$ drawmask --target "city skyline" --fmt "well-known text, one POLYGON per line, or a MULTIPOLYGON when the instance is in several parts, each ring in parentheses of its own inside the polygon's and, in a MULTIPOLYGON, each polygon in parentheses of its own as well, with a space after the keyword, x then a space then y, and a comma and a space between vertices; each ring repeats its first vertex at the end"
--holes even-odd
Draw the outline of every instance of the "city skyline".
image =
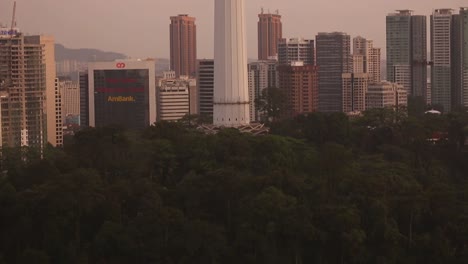
MULTIPOLYGON (((71 48, 93 48, 124 53, 132 58, 143 58, 150 57, 169 58, 169 34, 170 15, 187 14, 197 18, 198 32, 198 47, 199 58, 213 58, 214 0, 199 0, 195 1, 177 0, 162 5, 146 0, 136 0, 130 5, 127 1, 119 0, 113 1, 111 6, 107 3, 84 0, 80 1, 64 0, 50 0, 34 1, 18 0, 17 25, 26 34, 42 34, 55 36, 56 42, 71 48), (120 37, 136 34, 139 40, 131 43, 120 37), (52 11, 55 7, 57 12, 52 11)), ((411 2, 399 0, 389 1, 362 0, 343 3, 337 0, 329 1, 321 0, 311 3, 305 0, 294 0, 290 2, 275 0, 251 0, 246 3, 248 58, 257 58, 257 29, 256 24, 262 7, 273 14, 278 9, 283 21, 283 38, 300 37, 313 39, 318 32, 345 32, 353 37, 360 35, 374 40, 376 47, 385 47, 385 16, 397 9, 413 9, 416 15, 430 15, 435 8, 452 8, 456 10, 461 6, 468 5, 461 0, 436 0, 411 2), (378 21, 378 23, 369 23, 369 21, 378 21), (351 12, 348 10, 360 10, 351 12)), ((0 6, 0 23, 10 25, 13 0, 5 0, 0 6)), ((386 57, 384 48, 381 56, 386 57)))

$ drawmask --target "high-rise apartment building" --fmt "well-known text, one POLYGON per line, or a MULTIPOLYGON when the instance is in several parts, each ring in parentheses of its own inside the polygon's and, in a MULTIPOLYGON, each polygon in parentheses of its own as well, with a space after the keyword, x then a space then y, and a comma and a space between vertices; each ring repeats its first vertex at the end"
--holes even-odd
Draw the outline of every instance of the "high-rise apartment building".
POLYGON ((368 50, 367 60, 366 64, 367 62, 366 68, 367 66, 366 73, 368 74, 370 83, 371 82, 377 83, 382 80, 381 73, 381 50, 380 48, 376 48, 372 46, 368 50))
POLYGON ((410 96, 426 98, 427 82, 427 20, 426 16, 418 16, 412 15, 412 10, 398 10, 397 13, 389 14, 386 18, 387 59, 387 80, 398 83, 404 86, 410 96))
POLYGON ((245 12, 245 4, 244 0, 215 0, 215 21, 214 70, 215 74, 214 97, 214 104, 213 121, 216 126, 236 127, 250 124, 250 120, 248 83, 246 37, 245 12))
POLYGON ((350 36, 344 33, 335 32, 333 33, 319 33, 316 37, 316 51, 319 80, 319 110, 323 112, 341 112, 343 109, 343 102, 342 98, 343 94, 342 87, 343 86, 342 79, 343 73, 349 73, 352 71, 351 44, 350 36))
POLYGON ((42 150, 48 141, 55 146, 60 142, 56 139, 62 135, 57 127, 55 96, 56 91, 54 53, 54 38, 42 36, 25 36, 15 30, 14 34, 6 36, 0 35, 0 83, 2 84, 1 113, 2 145, 11 147, 26 146, 34 147, 42 150))
POLYGON ((256 106, 256 102, 261 96, 264 90, 268 88, 279 88, 279 82, 277 69, 278 67, 278 62, 275 60, 266 60, 264 61, 260 61, 249 63, 248 67, 249 79, 248 85, 249 85, 250 114, 251 121, 262 121, 262 113, 258 110, 256 106))
POLYGON ((431 16, 431 57, 433 65, 432 66, 431 80, 432 88, 432 104, 442 106, 444 111, 447 112, 451 111, 452 107, 451 100, 452 102, 452 67, 452 46, 453 36, 452 9, 436 9, 431 16))
POLYGON ((453 16, 453 24, 452 55, 452 107, 468 107, 468 7, 460 8, 459 14, 453 16))
POLYGON ((79 75, 79 84, 80 96, 79 94, 80 102, 80 127, 89 127, 89 76, 87 71, 85 72, 80 72, 79 75))
POLYGON ((286 100, 286 107, 283 115, 287 117, 293 117, 299 114, 314 112, 318 110, 318 74, 317 67, 312 65, 306 65, 302 62, 294 62, 290 65, 280 65, 278 69, 279 79, 279 85, 285 94, 286 100))
POLYGON ((366 61, 366 57, 362 55, 357 55, 353 54, 352 57, 352 73, 365 73, 366 71, 365 63, 366 61))
POLYGON ((347 113, 360 112, 364 111, 366 108, 366 95, 368 87, 369 81, 368 74, 364 73, 346 73, 342 75, 343 85, 343 112, 347 113))
POLYGON ((267 60, 278 55, 277 49, 279 40, 282 39, 282 28, 281 15, 277 12, 276 14, 264 13, 262 8, 261 14, 259 14, 258 29, 258 60, 267 60))
POLYGON ((411 23, 412 45, 411 49, 412 53, 412 87, 410 95, 414 97, 418 97, 423 99, 427 97, 427 89, 428 67, 428 63, 427 32, 427 17, 419 15, 413 15, 411 18, 411 23))
POLYGON ((171 17, 170 32, 170 64, 171 70, 175 71, 177 77, 182 75, 187 76, 195 76, 196 70, 197 51, 195 18, 194 18, 184 14, 171 17))
POLYGON ((205 59, 197 61, 197 80, 198 102, 198 112, 200 116, 212 118, 213 117, 214 103, 214 60, 210 59, 205 59))
POLYGON ((373 41, 360 36, 353 38, 353 73, 367 73, 369 77, 369 82, 381 82, 381 49, 374 47, 373 41), (360 60, 360 56, 362 56, 362 63, 360 60))
POLYGON ((405 88, 401 85, 395 83, 387 82, 382 82, 380 83, 373 83, 368 85, 368 89, 366 93, 366 109, 380 108, 395 107, 399 107, 401 106, 406 107, 408 103, 408 96, 405 88))
MULTIPOLYGON (((55 135, 55 146, 63 146, 63 125, 64 121, 63 110, 63 104, 60 86, 60 82, 58 78, 55 79, 54 93, 53 102, 50 97, 47 98, 47 102, 48 106, 53 103, 54 108, 53 109, 53 115, 48 114, 47 119, 48 117, 48 123, 52 123, 49 119, 53 118, 53 124, 55 125, 55 129, 52 133, 52 135, 55 135)), ((50 134, 50 128, 47 133, 50 134)), ((52 112, 47 112, 50 113, 52 112)))
POLYGON ((301 61, 306 65, 315 65, 315 61, 314 40, 309 40, 301 38, 292 38, 290 39, 283 39, 279 40, 278 47, 278 60, 280 65, 289 65, 294 62, 301 61))
POLYGON ((101 62, 89 63, 88 74, 89 92, 88 90, 89 113, 89 126, 94 127, 101 127, 109 125, 120 125, 130 129, 142 129, 155 123, 156 121, 156 87, 155 66, 154 61, 117 61, 115 62, 101 62))

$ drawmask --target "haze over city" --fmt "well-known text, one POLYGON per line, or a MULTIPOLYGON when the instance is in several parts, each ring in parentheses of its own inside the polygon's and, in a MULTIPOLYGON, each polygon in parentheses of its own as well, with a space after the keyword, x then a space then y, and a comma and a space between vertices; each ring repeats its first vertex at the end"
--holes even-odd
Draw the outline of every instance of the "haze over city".
MULTIPOLYGON (((41 34, 54 35, 56 42, 71 48, 93 48, 124 53, 134 58, 158 57, 169 58, 169 16, 180 14, 188 14, 197 18, 198 58, 213 58, 213 13, 214 5, 212 0, 175 0, 171 1, 135 0, 131 1, 123 0, 104 1, 86 0, 42 0, 38 1, 18 0, 17 25, 23 32, 30 34, 41 34)), ((254 59, 257 55, 257 16, 262 8, 273 13, 278 9, 283 18, 283 36, 287 38, 300 36, 313 39, 318 32, 342 31, 354 36, 360 35, 374 40, 377 47, 382 47, 385 55, 385 15, 397 9, 410 9, 421 15, 430 15, 434 8, 457 8, 466 4, 465 0, 358 0, 354 1, 324 0, 311 1, 307 0, 247 0, 246 9, 248 36, 248 56, 254 59)), ((0 23, 10 25, 13 0, 4 0, 0 5, 0 23)))

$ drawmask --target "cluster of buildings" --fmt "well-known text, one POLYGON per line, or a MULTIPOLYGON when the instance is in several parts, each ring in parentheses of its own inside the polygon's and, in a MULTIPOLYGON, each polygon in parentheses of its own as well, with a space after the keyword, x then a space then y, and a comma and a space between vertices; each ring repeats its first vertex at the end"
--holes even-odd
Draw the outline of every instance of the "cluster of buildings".
MULTIPOLYGON (((17 30, 0 30, 0 96, 1 104, 0 143, 4 146, 31 146, 43 148, 47 143, 57 146, 63 145, 63 137, 70 127, 96 127, 114 124, 122 124, 129 128, 143 128, 158 121, 176 121, 193 114, 211 118, 216 126, 238 126, 265 121, 267 117, 256 104, 270 88, 277 88, 283 93, 285 104, 280 114, 285 118, 312 112, 342 112, 353 115, 372 108, 407 106, 409 97, 418 98, 429 105, 437 105, 446 111, 462 106, 468 107, 468 8, 461 8, 458 13, 450 9, 436 9, 430 17, 430 28, 427 27, 427 16, 414 15, 411 10, 401 10, 386 16, 387 37, 386 54, 387 80, 382 80, 381 65, 382 50, 371 40, 360 36, 354 38, 343 32, 318 33, 313 40, 301 37, 287 38, 283 36, 281 17, 280 13, 261 12, 258 16, 258 60, 248 63, 245 40, 244 0, 221 0, 215 2, 215 59, 197 59, 196 19, 186 14, 170 17, 170 69, 158 77, 155 60, 122 60, 111 62, 90 62, 79 75, 79 83, 69 78, 57 78, 53 38, 44 36, 25 36, 17 30), (428 35, 430 31, 430 56, 428 56, 428 35)), ((78 65, 60 65, 60 69, 78 65)))

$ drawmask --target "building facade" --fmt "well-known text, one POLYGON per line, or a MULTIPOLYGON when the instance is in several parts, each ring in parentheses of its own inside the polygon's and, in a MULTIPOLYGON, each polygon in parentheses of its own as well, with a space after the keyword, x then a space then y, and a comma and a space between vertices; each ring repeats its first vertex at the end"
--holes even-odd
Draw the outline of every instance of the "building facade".
POLYGON ((57 138, 61 135, 56 126, 56 113, 55 96, 56 88, 54 54, 54 42, 52 37, 40 36, 25 36, 15 30, 15 35, 0 36, 0 83, 2 84, 1 111, 2 145, 10 147, 28 146, 36 148, 42 151, 47 142, 57 147, 57 138))
POLYGON ((248 83, 246 37, 245 12, 245 4, 244 0, 215 0, 215 21, 214 66, 215 77, 214 82, 214 106, 213 119, 214 125, 220 126, 233 127, 245 125, 250 123, 249 98, 248 83))
POLYGON ((175 72, 169 71, 171 72, 164 72, 163 78, 158 81, 157 88, 157 121, 177 121, 188 115, 194 115, 198 113, 198 104, 196 79, 184 78, 175 78, 175 72))
POLYGON ((391 108, 406 107, 408 104, 408 96, 406 90, 402 85, 394 83, 388 82, 383 82, 379 83, 373 83, 368 85, 368 89, 366 93, 366 110, 370 109, 379 108, 384 108, 393 107, 391 108))
POLYGON ((197 65, 197 78, 198 104, 198 111, 199 115, 208 119, 212 119, 213 115, 214 105, 214 60, 210 59, 205 59, 203 60, 198 60, 197 65))
POLYGON ((195 76, 196 71, 197 49, 197 44, 195 18, 184 14, 181 15, 170 17, 171 22, 170 27, 170 64, 171 70, 175 71, 177 77, 182 76, 195 76))
POLYGON ((61 96, 62 104, 62 109, 63 123, 66 124, 67 117, 80 117, 80 90, 79 83, 74 82, 70 80, 59 80, 59 87, 61 96))
POLYGON ((439 105, 443 107, 444 112, 449 112, 452 108, 452 44, 453 36, 452 9, 436 9, 431 16, 431 57, 433 65, 432 66, 431 80, 432 88, 432 105, 439 105))
POLYGON ((319 33, 316 37, 316 51, 319 80, 319 110, 322 112, 342 112, 343 108, 343 102, 342 98, 343 94, 342 87, 343 87, 342 78, 343 73, 349 73, 352 71, 351 44, 350 36, 344 33, 335 32, 333 33, 319 33))
POLYGON ((265 89, 270 88, 279 88, 278 69, 278 62, 275 60, 268 60, 264 61, 260 61, 249 63, 248 67, 249 79, 248 86, 249 84, 250 115, 251 121, 254 122, 258 121, 262 121, 262 114, 256 106, 256 102, 262 95, 265 89))
POLYGON ((286 98, 286 107, 283 116, 288 117, 293 117, 300 114, 316 112, 318 109, 318 74, 317 67, 312 65, 306 65, 301 62, 296 62, 289 65, 282 65, 278 67, 279 83, 280 89, 282 89, 286 98))
POLYGON ((258 15, 259 19, 258 24, 258 60, 267 60, 278 55, 278 43, 281 38, 282 40, 282 27, 281 16, 279 13, 273 14, 268 13, 264 13, 262 8, 262 13, 258 15))
POLYGON ((453 24, 452 57, 452 107, 468 107, 468 7, 460 8, 459 14, 453 16, 453 24))
POLYGON ((280 39, 278 45, 278 60, 280 65, 290 65, 294 62, 301 61, 306 65, 315 65, 315 53, 314 40, 309 40, 301 38, 293 38, 289 39, 280 39))
POLYGON ((80 100, 80 127, 85 128, 85 127, 89 127, 89 75, 87 71, 85 72, 80 72, 79 75, 79 90, 80 96, 79 94, 80 100))
MULTIPOLYGON (((63 122, 64 124, 63 106, 62 95, 60 86, 60 82, 58 78, 56 78, 55 81, 54 97, 53 99, 54 107, 54 111, 55 111, 52 116, 48 115, 47 119, 54 118, 55 131, 53 133, 55 132, 55 146, 59 147, 63 146, 63 122)), ((51 98, 49 96, 47 102, 48 105, 52 103, 53 102, 49 99, 51 98)))
POLYGON ((426 98, 427 84, 427 20, 426 16, 420 16, 412 15, 412 10, 398 10, 397 13, 389 14, 386 18, 387 59, 387 81, 396 82, 404 86, 410 96, 426 98))
POLYGON ((157 118, 156 103, 156 87, 155 68, 154 61, 119 61, 115 62, 103 62, 89 63, 88 74, 89 89, 88 93, 89 111, 89 126, 94 127, 101 127, 109 125, 119 125, 131 129, 142 129, 155 123, 157 118))
POLYGON ((366 107, 366 95, 368 87, 369 82, 370 82, 368 74, 364 73, 346 73, 342 75, 343 85, 343 112, 346 113, 360 112, 365 111, 366 107))

